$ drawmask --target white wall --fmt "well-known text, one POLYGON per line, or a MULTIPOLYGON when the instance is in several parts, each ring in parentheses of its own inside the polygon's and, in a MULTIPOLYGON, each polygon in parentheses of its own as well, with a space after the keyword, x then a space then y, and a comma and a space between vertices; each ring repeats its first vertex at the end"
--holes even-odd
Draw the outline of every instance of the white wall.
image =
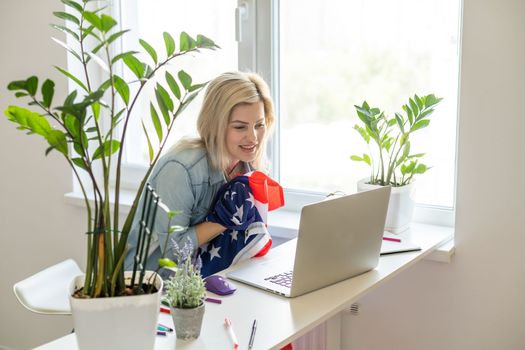
POLYGON ((386 349, 420 350, 443 349, 525 349, 525 203, 525 187, 523 183, 525 172, 525 116, 523 110, 525 94, 525 4, 524 0, 464 0, 463 48, 462 57, 456 235, 456 255, 452 264, 422 262, 361 300, 361 316, 344 315, 343 349, 377 350, 386 349))
MULTIPOLYGON (((522 110, 525 87, 525 2, 521 0, 465 0, 464 19, 457 208, 456 255, 451 265, 423 261, 361 300, 361 315, 357 317, 346 315, 342 341, 345 349, 375 350, 379 349, 525 349, 525 270, 525 219, 523 199, 525 195, 524 177, 525 119, 522 110)), ((29 348, 67 333, 71 328, 70 318, 34 315, 18 305, 11 291, 13 283, 45 267, 70 256, 83 265, 83 240, 84 218, 81 210, 64 204, 62 195, 71 189, 70 172, 58 155, 43 156, 45 145, 35 137, 29 137, 18 131, 3 116, 0 120, 0 221, 1 225, 0 252, 0 344, 15 349, 29 348)), ((0 108, 15 102, 5 91, 6 82, 35 73, 43 77, 51 76, 60 81, 59 88, 66 84, 51 68, 52 64, 66 65, 63 51, 51 42, 49 37, 57 34, 46 25, 53 21, 50 10, 60 10, 60 2, 56 0, 1 0, 0 7, 3 18, 0 24, 2 54, 0 58, 0 108)))
POLYGON ((65 81, 51 65, 65 66, 66 60, 63 50, 51 41, 50 37, 60 35, 48 25, 54 21, 51 11, 63 10, 63 6, 59 0, 1 0, 0 7, 2 18, 0 25, 0 42, 1 46, 0 65, 0 272, 0 348, 27 349, 68 333, 72 330, 71 317, 35 315, 18 304, 12 292, 12 284, 42 269, 69 257, 75 258, 80 264, 84 263, 84 247, 82 233, 85 227, 82 209, 64 205, 63 194, 71 190, 71 174, 66 164, 56 152, 45 157, 46 144, 36 136, 26 136, 24 132, 15 129, 15 125, 8 121, 3 112, 9 104, 19 103, 6 88, 9 81, 25 78, 34 73, 41 78, 51 78, 57 82, 57 99, 64 99, 65 81))

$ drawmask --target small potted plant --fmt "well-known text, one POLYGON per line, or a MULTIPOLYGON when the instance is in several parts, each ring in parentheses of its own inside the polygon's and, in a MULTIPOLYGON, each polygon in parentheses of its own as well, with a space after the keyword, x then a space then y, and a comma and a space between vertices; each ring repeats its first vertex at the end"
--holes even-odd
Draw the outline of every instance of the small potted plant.
POLYGON ((428 126, 430 122, 429 118, 435 107, 442 99, 430 94, 422 97, 416 96, 409 98, 407 103, 402 106, 404 113, 395 113, 393 117, 388 116, 378 108, 371 107, 365 100, 361 106, 355 106, 357 114, 362 124, 353 126, 369 146, 370 152, 361 156, 355 155, 350 156, 352 160, 366 163, 371 169, 370 177, 364 179, 358 182, 358 191, 370 189, 376 186, 393 186, 387 216, 385 229, 394 233, 400 233, 408 228, 415 203, 413 198, 414 190, 414 176, 425 173, 430 167, 420 162, 425 153, 412 153, 410 138, 411 134, 428 126))
POLYGON ((204 303, 204 299, 206 295, 204 281, 200 273, 200 268, 202 264, 199 257, 194 261, 192 261, 193 246, 189 239, 181 250, 175 243, 174 251, 177 257, 177 266, 174 274, 165 284, 165 291, 164 302, 170 306, 177 338, 182 340, 195 339, 199 337, 205 308, 204 303))

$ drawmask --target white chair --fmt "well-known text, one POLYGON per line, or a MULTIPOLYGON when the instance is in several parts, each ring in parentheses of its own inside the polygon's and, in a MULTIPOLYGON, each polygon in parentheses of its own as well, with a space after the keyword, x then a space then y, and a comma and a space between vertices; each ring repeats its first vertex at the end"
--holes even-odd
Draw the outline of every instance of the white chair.
POLYGON ((69 298, 69 287, 73 278, 83 273, 75 261, 70 258, 64 261, 43 270, 17 283, 13 287, 14 293, 21 304, 30 311, 41 314, 67 315, 71 313, 69 298))

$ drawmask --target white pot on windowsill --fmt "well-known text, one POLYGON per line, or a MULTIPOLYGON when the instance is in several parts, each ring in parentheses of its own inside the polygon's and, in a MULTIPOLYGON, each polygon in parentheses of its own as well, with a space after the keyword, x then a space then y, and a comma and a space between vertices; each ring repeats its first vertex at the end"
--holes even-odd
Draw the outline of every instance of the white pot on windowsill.
MULTIPOLYGON (((407 185, 399 187, 392 187, 385 226, 385 230, 395 234, 398 234, 408 229, 411 221, 415 204, 414 196, 415 192, 415 188, 414 179, 412 182, 407 185)), ((366 178, 361 180, 357 184, 358 193, 376 188, 381 186, 367 183, 371 178, 366 178)))

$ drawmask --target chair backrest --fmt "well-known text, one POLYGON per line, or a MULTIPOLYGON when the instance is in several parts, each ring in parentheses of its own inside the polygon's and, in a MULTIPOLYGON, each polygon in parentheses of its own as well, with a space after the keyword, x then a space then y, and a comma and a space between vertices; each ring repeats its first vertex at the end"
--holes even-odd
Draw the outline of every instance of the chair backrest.
POLYGON ((80 269, 75 261, 70 258, 57 264, 47 268, 17 283, 13 287, 14 293, 18 300, 24 307, 33 312, 41 314, 60 314, 64 315, 71 314, 69 299, 69 287, 73 278, 84 273, 80 269))

